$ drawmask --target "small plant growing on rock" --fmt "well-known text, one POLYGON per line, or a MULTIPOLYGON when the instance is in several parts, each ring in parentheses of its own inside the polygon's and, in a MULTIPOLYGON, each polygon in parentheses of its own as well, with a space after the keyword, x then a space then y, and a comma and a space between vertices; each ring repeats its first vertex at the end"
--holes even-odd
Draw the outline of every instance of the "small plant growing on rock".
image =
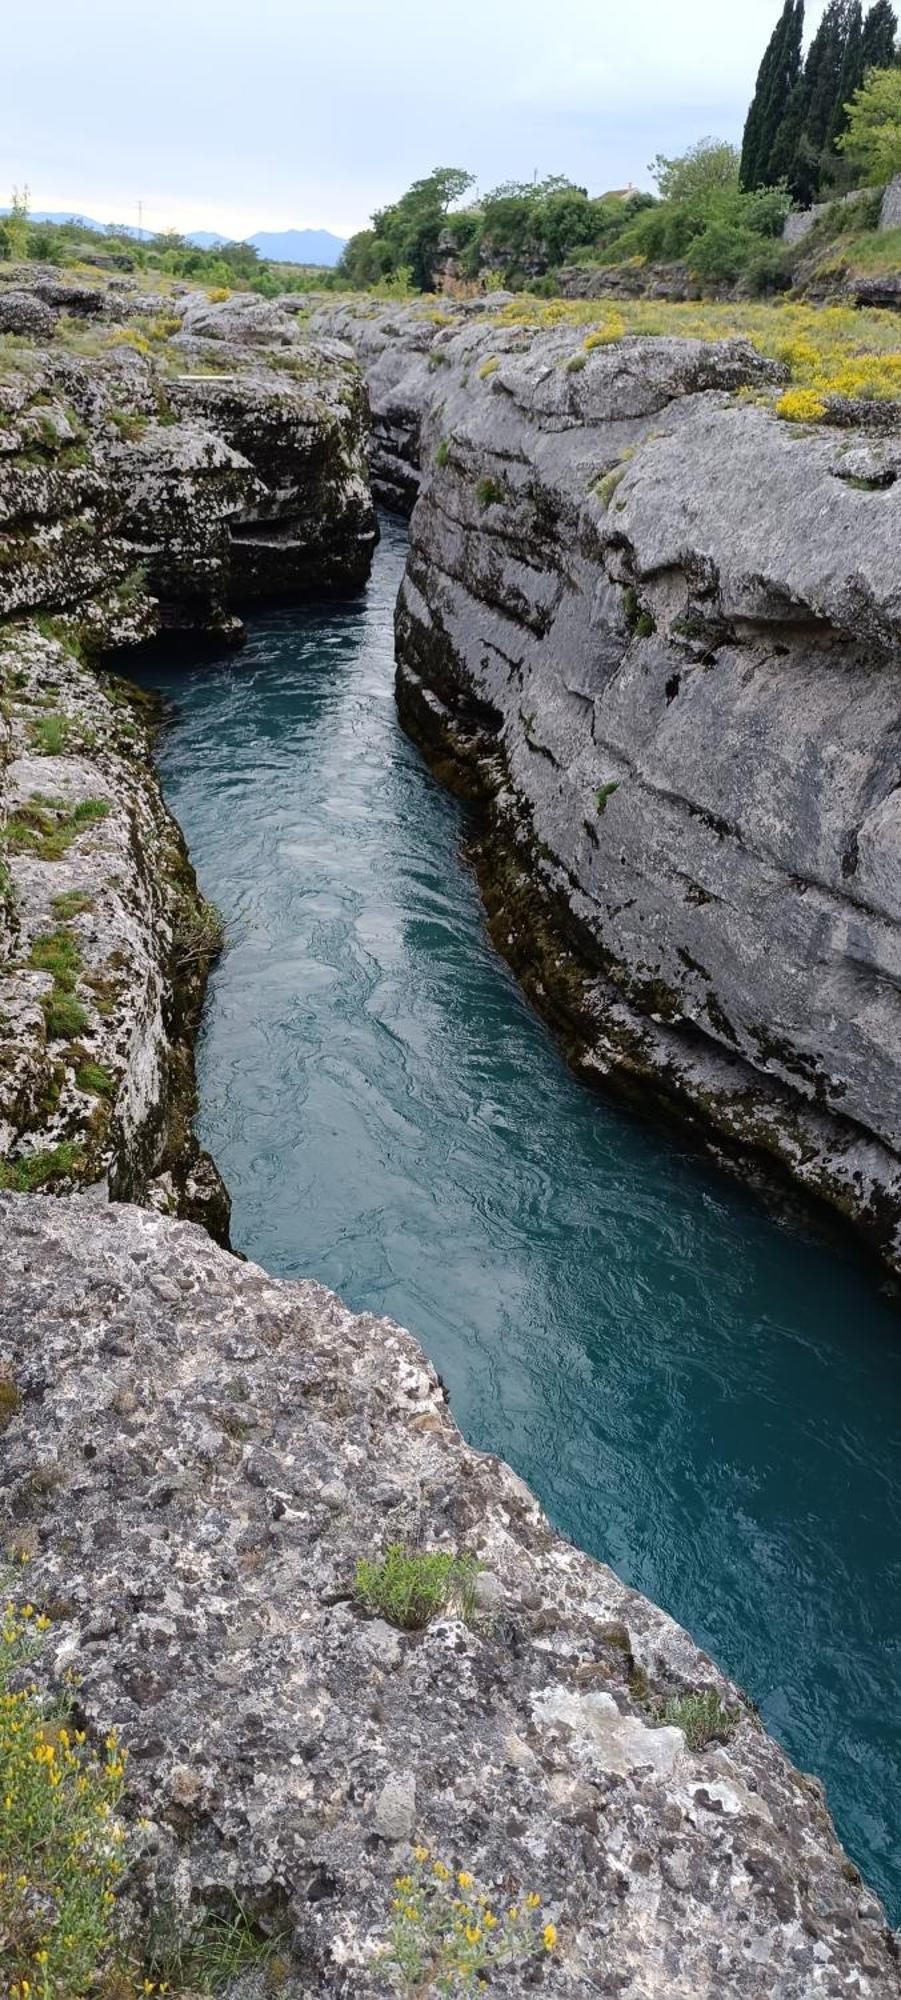
POLYGON ((689 1749, 696 1750, 703 1748, 712 1741, 726 1742, 737 1726, 738 1714, 723 1705, 715 1689, 707 1688, 667 1699, 659 1712, 659 1719, 662 1723, 674 1725, 683 1730, 689 1749))
POLYGON ((618 781, 611 781, 598 788, 596 794, 596 807, 599 815, 603 814, 610 799, 619 788, 618 781))
POLYGON ((459 1555, 437 1551, 409 1551, 399 1544, 390 1545, 381 1561, 361 1559, 356 1563, 355 1596, 360 1604, 404 1630, 422 1629, 444 1610, 457 1609, 466 1620, 472 1616, 475 1606, 475 1586, 481 1565, 472 1553, 459 1555))
POLYGON ((505 497, 504 490, 500 483, 489 477, 478 480, 475 489, 475 494, 478 504, 484 508, 502 503, 505 497))
POLYGON ((555 1923, 541 1918, 541 1899, 534 1892, 495 1911, 490 1896, 479 1890, 469 1870, 453 1870, 439 1857, 432 1857, 428 1846, 415 1846, 409 1871, 395 1878, 390 1920, 390 1944, 384 1958, 394 1990, 415 2000, 430 1993, 445 1995, 465 1994, 486 1987, 492 1971, 527 1961, 539 1952, 553 1952, 558 1939, 555 1923))
POLYGON ((199 897, 195 903, 186 899, 180 902, 174 928, 173 941, 177 964, 181 968, 200 963, 209 963, 221 955, 227 943, 224 920, 216 905, 205 897, 199 897))
POLYGON ((60 714, 49 714, 41 717, 29 725, 29 736, 34 747, 45 755, 60 755, 66 750, 69 734, 68 718, 60 714))
POLYGON ((102 1752, 93 1751, 72 1721, 71 1704, 65 1697, 51 1704, 43 1701, 32 1687, 20 1688, 22 1674, 37 1651, 50 1620, 36 1615, 31 1604, 0 1606, 0 1980, 2 2000, 44 2000, 91 1991, 113 1945, 114 1884, 122 1869, 121 1848, 126 1835, 114 1812, 122 1789, 126 1755, 112 1732, 102 1752))
POLYGON ((450 446, 449 441, 445 438, 440 441, 435 451, 434 460, 435 464, 439 469, 443 469, 447 465, 450 454, 450 446))

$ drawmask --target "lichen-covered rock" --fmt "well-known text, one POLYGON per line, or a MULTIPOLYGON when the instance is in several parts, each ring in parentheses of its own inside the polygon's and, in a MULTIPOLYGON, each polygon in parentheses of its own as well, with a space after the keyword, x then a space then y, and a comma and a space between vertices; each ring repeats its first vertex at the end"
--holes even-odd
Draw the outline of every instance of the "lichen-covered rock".
POLYGON ((454 307, 439 332, 420 308, 325 312, 313 323, 352 341, 369 379, 381 473, 400 498, 402 464, 422 481, 397 623, 401 715, 443 776, 488 803, 488 825, 477 854, 496 940, 559 1028, 582 1073, 632 1094, 645 1085, 719 1151, 773 1165, 858 1224, 890 1263, 901 1268, 901 819, 897 744, 901 718, 901 504, 897 424, 883 436, 790 425, 733 389, 765 391, 772 371, 744 344, 633 338, 585 349, 580 328, 539 333, 454 307))
POLYGON ((356 1998, 394 1991, 383 1959, 395 1877, 415 1835, 506 1902, 534 1889, 559 1933, 555 1953, 492 1978, 492 1991, 704 2000, 811 2000, 812 1995, 884 2000, 899 1993, 896 1949, 879 1907, 837 1845, 818 1785, 795 1772, 727 1681, 664 1614, 553 1534, 531 1495, 508 1468, 462 1443, 435 1376, 412 1339, 388 1321, 353 1315, 317 1285, 281 1283, 217 1250, 201 1231, 134 1208, 0 1196, 0 1367, 14 1387, 0 1462, 0 1514, 5 1544, 28 1556, 28 1597, 55 1617, 39 1675, 52 1683, 73 1669, 84 1723, 99 1734, 116 1725, 129 1752, 128 1803, 149 1822, 125 1896, 135 1919, 155 1901, 175 1907, 182 1924, 225 1895, 287 1926, 296 1992, 356 1998), (487 1586, 470 1624, 446 1614, 420 1632, 398 1632, 354 1603, 355 1562, 393 1542, 479 1553, 487 1586), (693 1750, 672 1719, 659 1727, 661 1699, 711 1689, 734 1720, 724 1739, 693 1750))
POLYGON ((0 769, 0 848, 3 854, 3 925, 0 934, 0 1185, 65 1189, 89 1184, 99 1195, 147 1199, 198 1217, 227 1241, 228 1201, 218 1176, 193 1137, 194 1090, 192 1048, 208 967, 219 941, 200 900, 181 836, 161 800, 153 765, 149 717, 135 690, 84 667, 62 643, 28 626, 8 626, 0 636, 0 684, 7 728, 0 769))

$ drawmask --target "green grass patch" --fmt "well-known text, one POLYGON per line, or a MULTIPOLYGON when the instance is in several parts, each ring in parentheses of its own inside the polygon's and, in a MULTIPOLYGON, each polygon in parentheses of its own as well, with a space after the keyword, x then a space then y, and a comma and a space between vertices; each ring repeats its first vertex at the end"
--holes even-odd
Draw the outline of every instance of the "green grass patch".
POLYGON ((42 716, 28 725, 28 733, 31 744, 45 755, 58 755, 64 752, 68 744, 70 725, 67 716, 56 713, 42 716))
POLYGON ((619 781, 610 781, 597 789, 596 794, 596 808, 599 815, 603 814, 610 799, 619 788, 619 781))
POLYGON ((84 1167, 84 1156, 74 1142, 64 1141, 52 1149, 23 1157, 14 1161, 0 1160, 0 1190, 29 1193, 51 1186, 60 1180, 75 1177, 84 1167))
POLYGON ((51 900, 51 905, 54 915, 61 920, 67 920, 79 914, 86 913, 94 908, 94 898, 83 891, 71 890, 54 896, 51 900))
POLYGON ((437 446, 434 456, 435 465, 442 470, 447 464, 450 456, 450 445, 448 439, 442 439, 437 446))
POLYGON ((90 1060, 81 1064, 76 1071, 76 1084, 81 1089, 108 1100, 114 1098, 116 1091, 115 1080, 107 1069, 101 1064, 90 1060))
POLYGON ((733 1732, 739 1719, 738 1713, 723 1706, 715 1689, 710 1688, 667 1699, 659 1712, 659 1720, 663 1723, 674 1725, 683 1730, 689 1749, 700 1750, 713 1741, 726 1742, 733 1732))
POLYGON ((475 488, 475 494, 478 504, 484 508, 502 503, 505 498, 504 488, 499 482, 488 476, 477 481, 475 488))
POLYGON ((70 1040, 83 1032, 89 1025, 89 1016, 84 1006, 73 993, 56 989, 43 1005, 48 1040, 70 1040))
POLYGON ((150 1917, 147 1936, 142 1945, 143 1973, 148 1989, 178 1995, 224 1993, 242 1975, 268 1966, 272 1988, 277 1992, 280 1975, 290 1970, 279 1934, 264 1934, 236 1899, 232 1907, 223 1913, 211 1911, 187 1938, 177 1914, 167 1905, 157 1908, 150 1917))
POLYGON ((362 1559, 356 1564, 355 1595, 359 1603, 404 1630, 421 1629, 444 1610, 454 1610, 468 1620, 475 1608, 475 1585, 481 1566, 475 1555, 406 1550, 401 1544, 393 1544, 379 1561, 362 1559))
POLYGON ((30 853, 42 860, 56 860, 62 858, 74 840, 91 825, 105 818, 112 809, 110 800, 89 797, 70 809, 61 801, 34 794, 30 800, 17 807, 7 822, 6 837, 9 851, 13 853, 30 853))
POLYGON ((74 934, 64 925, 56 930, 36 938, 29 953, 29 963, 32 968, 49 972, 57 985, 66 990, 73 990, 82 965, 81 955, 74 934))

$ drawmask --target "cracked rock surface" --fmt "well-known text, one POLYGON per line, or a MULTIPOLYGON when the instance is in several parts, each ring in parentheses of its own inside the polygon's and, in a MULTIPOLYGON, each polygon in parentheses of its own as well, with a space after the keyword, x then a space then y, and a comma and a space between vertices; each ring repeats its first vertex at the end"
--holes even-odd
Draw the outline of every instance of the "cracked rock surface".
POLYGON ((29 1555, 28 1594, 55 1615, 41 1674, 79 1673, 78 1705, 92 1730, 118 1727, 129 1750, 129 1809, 151 1821, 128 1893, 136 1904, 174 1895, 185 1921, 226 1891, 288 1923, 296 1994, 376 1996, 392 1990, 381 1961, 394 1876, 416 1834, 500 1897, 535 1890, 560 1932, 557 1953, 495 1980, 491 1990, 674 2000, 811 2000, 814 1995, 883 2000, 899 1992, 895 1947, 879 1907, 839 1848, 817 1783, 799 1775, 687 1634, 608 1571, 555 1536, 526 1488, 503 1463, 467 1448, 450 1418, 439 1383, 412 1338, 388 1321, 354 1315, 316 1284, 280 1282, 219 1250, 201 1230, 136 1207, 0 1196, 0 1366, 17 1393, 0 1454, 0 1516, 5 1544, 29 1555), (479 1554, 487 1572, 472 1626, 446 1614, 420 1633, 399 1632, 353 1602, 354 1563, 395 1541, 479 1554), (657 1724, 661 1697, 712 1687, 737 1720, 729 1740, 692 1752, 680 1727, 657 1724))

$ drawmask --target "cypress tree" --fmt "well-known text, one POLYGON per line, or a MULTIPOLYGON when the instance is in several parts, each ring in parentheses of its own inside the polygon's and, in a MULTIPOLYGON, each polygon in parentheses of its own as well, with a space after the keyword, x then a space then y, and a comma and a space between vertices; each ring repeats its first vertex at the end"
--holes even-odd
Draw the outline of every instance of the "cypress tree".
POLYGON ((747 190, 767 184, 771 159, 778 133, 799 74, 804 14, 804 0, 784 0, 782 12, 763 57, 743 136, 740 172, 741 185, 747 190))
POLYGON ((862 83, 864 74, 863 39, 863 18, 860 0, 852 0, 846 19, 846 34, 844 54, 829 132, 829 147, 834 149, 835 140, 846 127, 847 117, 845 107, 862 83))
POLYGON ((898 20, 890 0, 875 0, 867 15, 863 26, 862 45, 863 75, 870 68, 891 68, 895 61, 895 47, 898 30, 898 20))
POLYGON ((849 0, 830 0, 809 50, 804 75, 807 101, 804 122, 804 135, 815 153, 822 153, 827 144, 839 94, 847 37, 849 0))

